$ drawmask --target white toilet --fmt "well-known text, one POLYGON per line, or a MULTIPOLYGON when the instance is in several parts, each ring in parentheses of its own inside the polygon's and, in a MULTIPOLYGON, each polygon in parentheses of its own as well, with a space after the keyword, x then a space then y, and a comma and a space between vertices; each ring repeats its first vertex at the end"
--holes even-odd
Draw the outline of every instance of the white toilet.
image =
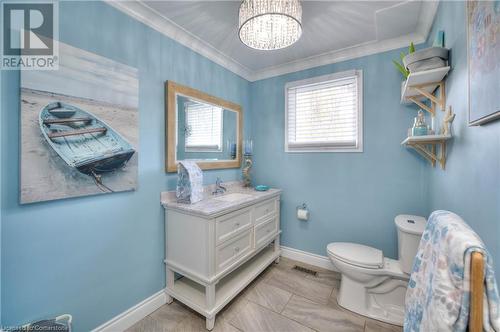
POLYGON ((360 244, 339 242, 331 243, 327 246, 327 253, 334 266, 339 270, 342 275, 341 283, 337 299, 339 305, 356 313, 382 321, 402 326, 404 318, 404 301, 407 285, 412 268, 413 260, 416 255, 421 236, 425 227, 426 219, 420 216, 404 215, 398 215, 395 219, 395 223, 398 230, 398 251, 399 261, 384 257, 381 250, 360 244))

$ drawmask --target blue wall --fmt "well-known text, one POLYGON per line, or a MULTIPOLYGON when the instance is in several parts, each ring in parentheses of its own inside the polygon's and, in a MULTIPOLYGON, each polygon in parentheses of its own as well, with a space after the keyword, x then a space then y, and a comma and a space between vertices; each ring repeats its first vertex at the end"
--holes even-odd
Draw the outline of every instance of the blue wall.
POLYGON ((400 49, 272 78, 252 83, 251 103, 252 135, 255 141, 254 171, 257 184, 267 184, 284 189, 281 209, 282 245, 326 256, 326 244, 335 241, 351 241, 373 246, 383 250, 386 256, 397 257, 397 235, 393 217, 402 213, 427 215, 426 180, 428 166, 417 156, 400 145, 416 113, 414 108, 400 105, 401 77, 390 61, 399 57, 400 49), (351 69, 363 69, 364 153, 284 153, 285 100, 283 87, 288 82, 351 69), (311 213, 309 222, 297 221, 294 208, 303 202, 307 203, 311 213))
MULTIPOLYGON (((249 110, 249 83, 241 78, 102 2, 60 2, 60 39, 66 43, 112 59, 139 69, 140 154, 139 163, 139 186, 138 191, 19 206, 19 72, 2 72, 2 88, 1 151, 2 228, 1 233, 1 293, 2 323, 6 325, 24 323, 33 319, 67 312, 74 315, 75 331, 86 331, 97 326, 141 301, 164 287, 164 236, 163 213, 159 200, 159 192, 174 189, 176 176, 164 174, 164 82, 169 79, 242 105, 245 113, 249 110)), ((221 176, 224 181, 240 179, 240 170, 230 170, 205 172, 206 183, 213 183, 216 176, 221 176)))
POLYGON ((453 132, 454 137, 449 146, 446 170, 431 170, 429 174, 429 193, 430 199, 429 206, 430 210, 441 209, 449 210, 461 215, 482 238, 494 257, 497 275, 500 280, 500 125, 500 120, 481 127, 468 127, 467 68, 466 25, 466 15, 465 2, 441 2, 429 40, 431 44, 436 31, 445 30, 445 47, 451 48, 451 60, 452 70, 449 75, 446 83, 447 95, 447 104, 451 106, 456 115, 453 125, 453 132))
MULTIPOLYGON (((245 113, 245 130, 255 141, 254 171, 255 183, 264 183, 284 189, 282 208, 283 245, 323 255, 327 244, 333 241, 353 241, 382 248, 387 256, 396 257, 397 240, 393 219, 399 212, 426 215, 434 209, 449 209, 462 215, 483 238, 500 266, 500 172, 500 122, 479 128, 467 128, 465 21, 464 2, 444 3, 440 5, 433 32, 442 29, 446 31, 447 46, 452 48, 452 70, 447 83, 448 102, 457 114, 453 127, 455 137, 449 150, 446 171, 432 168, 416 154, 399 146, 416 112, 415 108, 399 105, 401 79, 389 60, 399 57, 397 50, 250 83, 105 4, 98 2, 60 2, 60 34, 63 42, 138 68, 140 79, 140 139, 139 186, 138 191, 21 206, 18 204, 19 162, 19 72, 1 72, 0 147, 1 317, 3 325, 17 324, 45 316, 68 312, 74 315, 76 331, 86 331, 101 324, 164 287, 164 241, 163 212, 159 202, 159 192, 175 187, 175 176, 164 174, 164 81, 170 79, 242 105, 245 113), (364 85, 364 153, 284 153, 284 86, 287 82, 349 69, 362 69, 364 85), (295 219, 295 207, 303 202, 309 205, 312 217, 306 224, 295 219)), ((240 170, 205 171, 205 183, 213 183, 217 175, 226 181, 240 178, 240 170)))

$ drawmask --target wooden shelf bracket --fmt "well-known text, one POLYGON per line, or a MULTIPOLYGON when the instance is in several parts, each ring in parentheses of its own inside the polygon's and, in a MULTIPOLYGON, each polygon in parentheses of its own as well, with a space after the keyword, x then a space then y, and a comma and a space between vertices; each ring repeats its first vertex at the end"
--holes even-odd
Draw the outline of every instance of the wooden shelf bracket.
POLYGON ((437 162, 439 162, 441 169, 445 170, 446 160, 446 142, 444 141, 442 142, 429 144, 417 143, 413 143, 406 145, 412 148, 426 159, 431 163, 434 168, 437 162), (439 157, 436 151, 436 147, 438 144, 440 146, 440 150, 439 157))
POLYGON ((451 136, 439 135, 429 135, 427 136, 417 136, 409 137, 402 142, 402 144, 408 147, 413 149, 423 157, 430 162, 433 167, 435 167, 437 162, 444 171, 446 164, 446 141, 451 138, 451 136), (439 149, 439 154, 438 151, 438 147, 439 149))
POLYGON ((428 112, 433 116, 435 116, 437 105, 443 112, 446 106, 445 85, 445 81, 443 80, 441 81, 415 85, 408 87, 419 93, 412 96, 407 97, 407 99, 428 112), (430 102, 431 105, 429 106, 425 104, 421 101, 422 97, 427 98, 430 102), (430 89, 432 92, 427 91, 430 89), (439 89, 439 93, 437 92, 439 89))

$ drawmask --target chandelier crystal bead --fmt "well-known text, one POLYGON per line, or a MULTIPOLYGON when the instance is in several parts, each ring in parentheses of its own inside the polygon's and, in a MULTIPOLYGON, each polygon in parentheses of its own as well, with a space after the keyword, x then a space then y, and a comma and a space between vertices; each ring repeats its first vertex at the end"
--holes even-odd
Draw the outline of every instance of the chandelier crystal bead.
POLYGON ((244 0, 241 4, 239 10, 239 39, 246 45, 252 48, 262 50, 274 50, 287 47, 295 43, 300 37, 302 33, 302 8, 299 0, 244 0))

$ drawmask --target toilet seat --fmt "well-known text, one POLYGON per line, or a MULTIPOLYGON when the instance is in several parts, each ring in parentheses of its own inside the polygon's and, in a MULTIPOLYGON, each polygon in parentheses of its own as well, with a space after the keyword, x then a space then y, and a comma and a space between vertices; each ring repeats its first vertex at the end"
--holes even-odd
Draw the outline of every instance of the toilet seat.
POLYGON ((331 243, 327 246, 327 250, 330 255, 345 263, 368 269, 380 269, 384 267, 384 258, 383 253, 381 250, 371 247, 355 243, 335 242, 336 243, 331 243))

